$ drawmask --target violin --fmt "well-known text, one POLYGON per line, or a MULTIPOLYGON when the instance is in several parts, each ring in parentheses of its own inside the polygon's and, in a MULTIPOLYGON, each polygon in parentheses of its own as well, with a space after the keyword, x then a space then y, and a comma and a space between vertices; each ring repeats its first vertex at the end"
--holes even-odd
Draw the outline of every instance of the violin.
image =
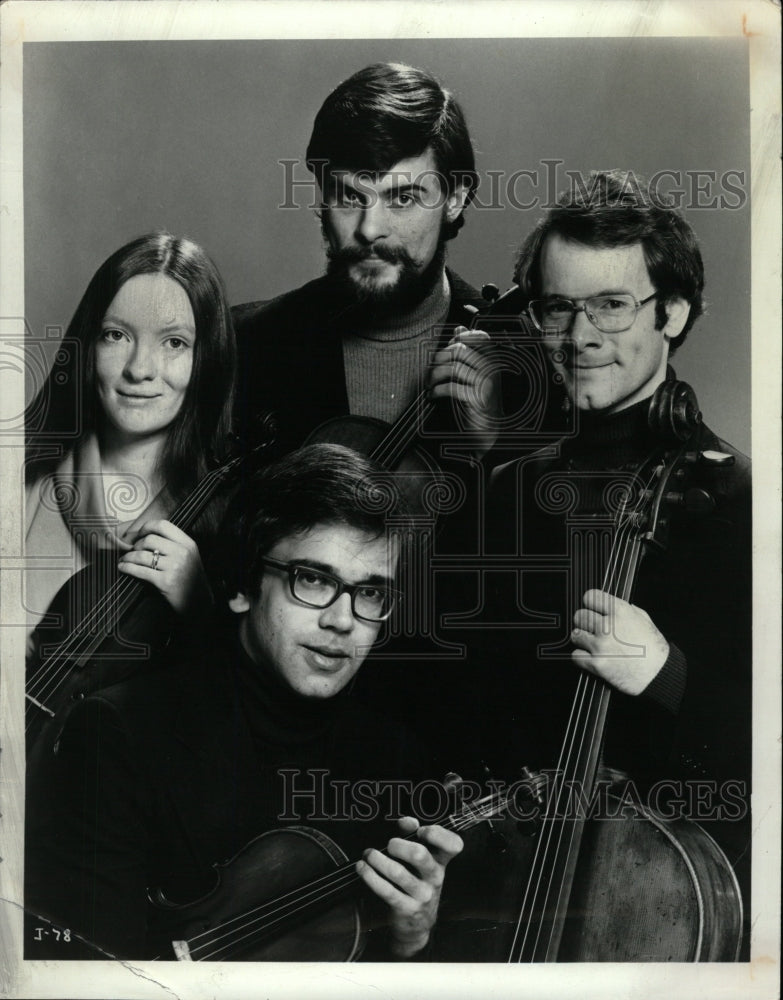
MULTIPOLYGON (((40 643, 36 654, 26 664, 26 701, 25 726, 28 754, 44 732, 62 728, 69 705, 95 691, 123 680, 149 662, 151 637, 165 607, 156 599, 151 607, 144 599, 158 594, 144 581, 115 573, 113 564, 107 570, 109 581, 63 638, 54 645, 40 643), (133 628, 121 630, 134 613, 139 619, 133 628), (144 637, 144 642, 135 642, 129 637, 134 633, 144 637)), ((254 447, 208 472, 169 516, 170 522, 184 531, 192 526, 216 494, 234 480, 240 471, 271 444, 271 426, 266 426, 267 437, 254 447)), ((91 564, 72 577, 54 598, 51 607, 69 609, 75 597, 96 576, 96 566, 91 564)))
MULTIPOLYGON (((356 892, 362 885, 355 866, 337 844, 322 832, 303 826, 292 826, 266 832, 251 841, 227 863, 215 866, 216 884, 212 890, 199 900, 182 906, 168 901, 160 888, 148 894, 154 909, 153 947, 160 949, 158 958, 186 961, 353 961, 361 955, 365 937, 356 892)), ((461 807, 441 822, 445 829, 461 832, 498 816, 508 807, 507 795, 496 791, 461 807)))
MULTIPOLYGON (((591 819, 585 809, 573 808, 574 789, 583 803, 590 802, 602 771, 601 753, 611 689, 600 677, 581 671, 560 755, 545 802, 518 911, 504 925, 505 960, 512 962, 604 961, 730 961, 738 958, 742 929, 742 901, 736 877, 723 851, 699 825, 685 820, 666 820, 641 805, 622 799, 615 818, 591 819)), ((664 439, 642 465, 618 502, 611 548, 605 566, 602 590, 629 601, 644 552, 666 546, 670 509, 675 505, 698 511, 710 510, 715 503, 707 491, 684 489, 688 467, 696 463, 730 464, 734 457, 715 452, 699 452, 694 444, 701 419, 691 388, 669 380, 660 386, 651 402, 649 421, 664 439)))

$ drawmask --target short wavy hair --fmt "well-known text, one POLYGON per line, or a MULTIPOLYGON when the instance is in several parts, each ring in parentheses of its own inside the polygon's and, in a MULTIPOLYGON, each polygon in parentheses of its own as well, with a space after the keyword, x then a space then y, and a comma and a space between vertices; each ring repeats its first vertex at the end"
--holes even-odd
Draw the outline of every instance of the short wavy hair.
MULTIPOLYGON (((459 184, 467 189, 466 207, 473 198, 478 182, 473 148, 464 114, 454 96, 426 71, 399 63, 377 63, 362 69, 340 84, 325 100, 316 117, 306 154, 306 163, 323 190, 330 172, 337 170, 375 174, 386 173, 400 160, 422 155, 427 148, 432 148, 443 190, 451 194, 459 184)), ((464 223, 464 211, 445 231, 446 238, 453 238, 464 223)))
POLYGON ((544 243, 550 235, 558 235, 565 240, 590 247, 611 248, 641 244, 649 276, 658 293, 656 304, 656 326, 660 329, 667 321, 666 303, 677 296, 690 304, 690 313, 680 336, 671 343, 671 354, 682 344, 691 327, 704 310, 704 266, 695 233, 680 211, 656 192, 652 192, 646 179, 629 171, 592 171, 588 185, 577 184, 560 195, 555 206, 551 208, 522 245, 518 253, 514 277, 528 301, 541 295, 541 260, 544 243))
POLYGON ((253 596, 258 595, 264 570, 262 559, 280 540, 324 524, 346 525, 361 530, 373 537, 381 537, 392 523, 403 536, 410 525, 410 508, 394 482, 394 477, 374 461, 346 447, 336 444, 318 443, 305 446, 286 455, 243 480, 224 517, 215 551, 214 572, 225 589, 225 597, 231 597, 240 592, 253 596))

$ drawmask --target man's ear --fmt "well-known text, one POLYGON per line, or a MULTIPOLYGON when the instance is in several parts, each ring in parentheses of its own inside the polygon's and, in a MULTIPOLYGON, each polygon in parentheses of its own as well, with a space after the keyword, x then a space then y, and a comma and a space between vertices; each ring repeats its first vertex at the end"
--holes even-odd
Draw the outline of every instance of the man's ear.
POLYGON ((680 335, 687 321, 690 311, 690 304, 684 299, 680 297, 673 297, 666 302, 665 307, 667 315, 667 321, 663 329, 663 333, 669 341, 676 340, 680 335))
POLYGON ((250 610, 250 603, 245 594, 240 592, 238 592, 233 598, 229 599, 228 604, 231 611, 238 614, 244 613, 250 610))
POLYGON ((458 183, 452 192, 447 195, 445 216, 447 221, 451 223, 455 222, 465 207, 469 196, 469 187, 463 183, 458 183))

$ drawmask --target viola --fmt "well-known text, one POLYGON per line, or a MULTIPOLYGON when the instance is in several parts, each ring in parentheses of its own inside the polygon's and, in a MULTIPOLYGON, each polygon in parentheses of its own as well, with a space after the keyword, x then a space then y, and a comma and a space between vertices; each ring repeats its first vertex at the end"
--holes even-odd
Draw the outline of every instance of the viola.
MULTIPOLYGON (((422 445, 423 435, 437 404, 425 386, 392 424, 370 417, 350 415, 333 418, 315 429, 308 437, 306 443, 323 442, 342 444, 372 458, 385 468, 395 472, 395 483, 411 505, 414 513, 439 514, 449 512, 462 496, 463 488, 453 475, 445 474, 435 456, 422 445)), ((530 370, 530 361, 507 343, 510 331, 518 331, 529 340, 532 348, 537 344, 532 326, 521 308, 521 291, 515 286, 499 297, 496 285, 485 285, 481 292, 488 304, 480 310, 466 305, 465 325, 472 330, 486 327, 497 350, 506 347, 499 371, 510 365, 536 390, 517 393, 528 401, 524 413, 500 419, 500 431, 519 420, 530 422, 532 410, 538 404, 539 372, 545 370, 544 357, 538 356, 535 372, 530 370)))
MULTIPOLYGON (((150 640, 157 624, 168 620, 168 612, 156 591, 143 581, 116 573, 113 564, 107 568, 109 582, 70 626, 65 637, 53 645, 39 643, 38 653, 27 662, 25 724, 28 754, 44 731, 61 730, 69 704, 94 691, 124 679, 148 663, 150 658, 150 640), (133 614, 137 619, 132 628, 124 629, 133 614), (140 636, 143 641, 133 641, 132 635, 140 636)), ((218 492, 227 487, 247 464, 258 460, 259 455, 271 444, 271 426, 266 424, 267 437, 254 447, 209 471, 177 507, 168 519, 183 531, 192 526, 218 492)), ((54 598, 52 608, 61 608, 66 619, 75 594, 88 589, 96 577, 96 567, 92 563, 72 577, 54 598)))
MULTIPOLYGON (((183 905, 172 904, 158 888, 148 896, 156 911, 154 923, 161 929, 154 935, 160 958, 184 961, 350 961, 359 957, 365 942, 356 890, 363 886, 354 865, 337 844, 322 832, 304 826, 291 826, 260 834, 224 865, 215 865, 216 883, 212 891, 197 901, 183 905)), ((501 814, 508 804, 505 794, 496 791, 458 809, 442 822, 443 828, 461 832, 501 814)))

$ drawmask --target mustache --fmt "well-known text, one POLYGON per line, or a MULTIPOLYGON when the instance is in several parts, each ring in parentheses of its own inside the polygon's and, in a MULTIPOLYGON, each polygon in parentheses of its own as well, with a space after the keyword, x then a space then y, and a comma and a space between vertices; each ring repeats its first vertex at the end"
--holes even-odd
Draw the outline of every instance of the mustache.
POLYGON ((370 259, 377 259, 394 264, 401 264, 405 266, 413 266, 415 262, 404 247, 391 247, 381 244, 370 247, 352 246, 337 248, 328 245, 326 251, 328 259, 336 264, 348 265, 361 262, 370 259))

